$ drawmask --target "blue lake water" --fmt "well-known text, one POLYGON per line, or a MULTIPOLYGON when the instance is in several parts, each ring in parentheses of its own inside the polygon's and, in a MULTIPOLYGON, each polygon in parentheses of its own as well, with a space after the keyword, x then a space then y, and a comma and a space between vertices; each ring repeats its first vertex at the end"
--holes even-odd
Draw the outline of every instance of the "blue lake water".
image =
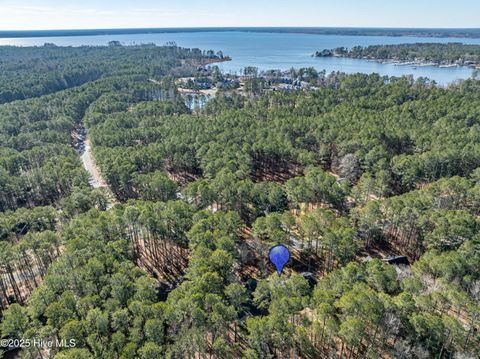
POLYGON ((83 36, 56 37, 8 38, 0 38, 0 45, 14 45, 23 46, 42 45, 46 42, 64 46, 99 45, 105 45, 111 40, 121 41, 124 45, 146 43, 154 43, 160 45, 172 41, 183 47, 218 50, 232 57, 232 61, 222 63, 218 65, 226 72, 238 72, 246 66, 255 66, 262 70, 271 69, 286 69, 312 66, 319 70, 347 72, 378 73, 382 75, 399 76, 411 74, 415 77, 427 77, 442 85, 471 77, 473 73, 473 69, 465 67, 452 68, 401 66, 386 64, 363 60, 339 58, 316 58, 311 56, 315 51, 334 48, 342 46, 350 48, 357 45, 365 46, 369 45, 426 42, 444 43, 449 42, 459 42, 471 44, 480 44, 480 39, 468 38, 442 38, 367 36, 324 35, 284 33, 264 33, 233 31, 220 32, 195 32, 83 36))

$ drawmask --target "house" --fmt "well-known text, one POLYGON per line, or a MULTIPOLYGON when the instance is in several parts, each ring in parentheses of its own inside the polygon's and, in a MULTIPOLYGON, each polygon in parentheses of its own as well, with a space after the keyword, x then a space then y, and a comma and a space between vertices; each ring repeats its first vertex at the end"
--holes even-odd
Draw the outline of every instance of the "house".
POLYGON ((393 265, 410 265, 410 263, 407 257, 405 256, 388 256, 390 257, 383 258, 382 261, 393 265))

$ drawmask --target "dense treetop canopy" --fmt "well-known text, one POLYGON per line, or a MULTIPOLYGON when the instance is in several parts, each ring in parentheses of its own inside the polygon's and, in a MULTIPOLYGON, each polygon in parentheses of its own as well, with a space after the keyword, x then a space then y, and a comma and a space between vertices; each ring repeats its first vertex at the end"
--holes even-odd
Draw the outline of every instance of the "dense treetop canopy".
MULTIPOLYGON (((180 77, 209 76, 217 70, 204 69, 213 59, 203 51, 150 45, 126 47, 113 43, 107 47, 62 48, 49 45, 36 48, 0 48, 0 117, 0 335, 5 338, 75 339, 76 348, 54 348, 43 354, 53 358, 312 358, 325 357, 474 358, 480 356, 480 222, 480 82, 471 79, 446 88, 438 88, 427 79, 395 78, 359 74, 319 73, 312 69, 296 69, 292 75, 316 87, 307 91, 267 91, 269 78, 249 69, 244 93, 226 87, 202 108, 192 112, 174 82, 180 77), (103 189, 93 189, 78 157, 84 150, 85 135, 91 142, 94 159, 115 197, 116 206, 103 189), (268 261, 268 248, 279 243, 286 245, 293 255, 281 277, 268 261), (409 266, 389 264, 387 256, 404 256, 409 266)), ((33 347, 21 350, 24 358, 38 358, 39 350, 33 347)))
POLYGON ((319 57, 332 56, 338 56, 362 59, 393 60, 406 62, 425 62, 443 65, 451 65, 455 64, 462 65, 480 65, 480 45, 466 44, 452 42, 450 43, 425 43, 405 44, 385 45, 355 46, 350 49, 342 47, 330 50, 317 51, 315 55, 319 57))

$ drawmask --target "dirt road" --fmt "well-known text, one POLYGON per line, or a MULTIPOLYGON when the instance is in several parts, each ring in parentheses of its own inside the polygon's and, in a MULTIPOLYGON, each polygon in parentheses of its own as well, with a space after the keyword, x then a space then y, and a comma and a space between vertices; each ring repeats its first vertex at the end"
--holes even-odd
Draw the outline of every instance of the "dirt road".
POLYGON ((94 160, 91 148, 90 140, 87 136, 84 141, 83 152, 81 155, 81 160, 83 165, 86 170, 90 175, 89 184, 94 188, 102 189, 103 190, 108 201, 109 202, 107 208, 110 209, 114 204, 119 203, 106 181, 103 177, 94 160))

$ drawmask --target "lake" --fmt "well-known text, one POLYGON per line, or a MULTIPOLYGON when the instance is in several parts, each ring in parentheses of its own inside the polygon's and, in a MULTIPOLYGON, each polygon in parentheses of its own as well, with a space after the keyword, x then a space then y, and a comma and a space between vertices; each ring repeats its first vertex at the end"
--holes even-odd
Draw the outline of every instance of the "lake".
POLYGON ((342 46, 349 48, 358 45, 365 46, 369 45, 426 42, 444 43, 449 42, 460 42, 470 44, 480 44, 480 39, 470 38, 443 38, 421 37, 321 35, 294 33, 276 33, 231 31, 207 32, 198 32, 163 33, 111 35, 48 37, 14 38, 0 38, 0 45, 12 45, 25 46, 42 45, 46 43, 54 43, 61 46, 104 45, 113 40, 119 41, 125 45, 147 43, 154 43, 160 45, 173 41, 182 47, 219 50, 232 57, 232 61, 222 63, 218 66, 227 72, 237 73, 246 66, 255 66, 261 70, 274 69, 286 70, 290 68, 311 67, 329 72, 338 71, 349 73, 361 72, 366 73, 378 73, 382 75, 399 76, 411 74, 416 78, 421 77, 427 77, 434 80, 441 85, 445 85, 459 79, 465 79, 471 77, 474 69, 463 67, 452 68, 401 66, 396 66, 392 64, 385 64, 364 60, 331 57, 327 58, 316 58, 311 56, 316 50, 330 49, 342 46))

